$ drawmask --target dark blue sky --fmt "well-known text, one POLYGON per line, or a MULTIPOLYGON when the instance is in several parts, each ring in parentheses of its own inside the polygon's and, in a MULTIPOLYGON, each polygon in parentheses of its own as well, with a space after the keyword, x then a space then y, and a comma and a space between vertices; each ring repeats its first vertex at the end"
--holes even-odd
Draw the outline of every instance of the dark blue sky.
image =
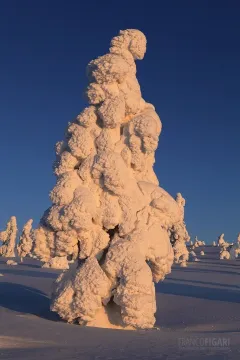
POLYGON ((56 181, 52 173, 52 163, 54 159, 54 143, 62 139, 66 126, 84 107, 82 94, 86 85, 85 67, 90 60, 107 52, 110 40, 120 29, 138 28, 146 34, 148 41, 148 50, 144 60, 137 63, 138 75, 144 98, 155 105, 163 123, 163 128, 156 157, 156 171, 162 186, 173 195, 180 190, 187 200, 186 222, 191 235, 209 241, 215 240, 219 233, 224 232, 227 240, 234 240, 240 230, 240 46, 240 1, 183 1, 150 1, 106 1, 1 0, 0 23, 0 81, 1 91, 0 120, 0 161, 1 165, 0 182, 0 228, 4 227, 10 215, 16 215, 20 226, 32 216, 36 225, 43 212, 49 205, 48 194, 56 181))

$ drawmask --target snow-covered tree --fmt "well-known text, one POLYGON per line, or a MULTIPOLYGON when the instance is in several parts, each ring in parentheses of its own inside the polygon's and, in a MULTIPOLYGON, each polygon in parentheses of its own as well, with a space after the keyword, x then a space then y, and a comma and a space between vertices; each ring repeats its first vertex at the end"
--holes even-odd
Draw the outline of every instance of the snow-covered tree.
POLYGON ((32 231, 32 226, 33 220, 31 219, 30 218, 24 226, 20 238, 19 242, 17 246, 17 252, 19 257, 20 257, 22 263, 23 258, 27 256, 31 256, 32 246, 33 246, 32 231))
POLYGON ((236 242, 232 244, 233 245, 229 247, 230 257, 231 260, 233 260, 237 259, 240 253, 240 235, 239 233, 236 241, 236 242))
POLYGON ((225 241, 223 232, 218 238, 218 246, 226 248, 230 245, 229 243, 225 241))
POLYGON ((17 228, 17 224, 16 217, 12 216, 8 222, 5 231, 0 232, 0 241, 2 242, 2 246, 0 248, 0 256, 6 257, 8 258, 15 257, 15 250, 17 233, 18 229, 17 228))
MULTIPOLYGON (((52 260, 66 262, 73 257, 78 259, 77 268, 73 267, 59 276, 55 284, 51 308, 67 321, 96 326, 100 315, 105 314, 105 322, 109 321, 104 310, 110 301, 119 306, 119 325, 137 328, 151 328, 155 321, 156 301, 153 281, 157 282, 164 279, 165 275, 170 272, 173 261, 173 252, 168 232, 173 225, 182 221, 182 211, 179 205, 159 184, 153 169, 158 141, 162 126, 154 107, 143 99, 137 78, 135 60, 143 59, 146 49, 146 39, 143 33, 137 30, 125 30, 112 39, 109 53, 90 62, 87 69, 89 84, 86 93, 89 104, 68 126, 65 140, 56 144, 57 159, 54 168, 57 179, 56 185, 51 192, 52 205, 45 213, 38 228, 34 232, 34 252, 42 260, 50 265, 52 260)), ((98 326, 104 325, 102 319, 98 326)))
POLYGON ((205 242, 200 240, 199 240, 197 236, 195 236, 194 247, 196 248, 201 246, 205 246, 205 242))
POLYGON ((225 241, 224 236, 224 234, 221 234, 218 238, 218 245, 220 248, 220 259, 228 259, 226 260, 230 259, 231 256, 229 251, 230 249, 230 245, 229 243, 225 241))
POLYGON ((181 193, 178 193, 175 199, 179 207, 181 212, 181 216, 180 220, 171 227, 170 232, 170 239, 174 252, 174 262, 178 264, 183 267, 187 266, 187 262, 189 257, 189 253, 186 244, 190 239, 190 237, 187 231, 186 226, 184 220, 184 208, 186 203, 184 198, 182 197, 181 193))
POLYGON ((230 259, 230 255, 229 251, 223 248, 222 248, 220 252, 220 259, 223 260, 224 259, 229 260, 230 259))

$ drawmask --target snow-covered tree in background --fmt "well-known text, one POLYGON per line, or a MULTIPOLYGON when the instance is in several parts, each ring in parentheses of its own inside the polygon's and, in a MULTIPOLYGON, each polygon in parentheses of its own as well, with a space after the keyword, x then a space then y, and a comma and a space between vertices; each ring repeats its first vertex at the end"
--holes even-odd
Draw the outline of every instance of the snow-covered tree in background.
POLYGON ((220 252, 220 259, 223 260, 225 259, 228 260, 230 259, 230 255, 229 251, 223 248, 222 248, 220 252))
POLYGON ((190 238, 189 234, 188 234, 184 220, 184 209, 186 202, 184 198, 182 197, 181 193, 177 193, 176 197, 176 201, 180 209, 181 213, 181 217, 179 221, 179 222, 173 224, 172 228, 170 230, 170 240, 173 247, 174 253, 174 262, 184 267, 187 265, 188 257, 189 259, 189 254, 188 250, 186 246, 186 242, 189 242, 190 238))
POLYGON ((193 247, 194 245, 194 249, 195 248, 199 247, 199 242, 197 236, 195 236, 194 243, 193 247))
POLYGON ((236 241, 232 246, 231 245, 229 250, 230 254, 230 259, 233 260, 237 259, 240 253, 240 235, 239 233, 236 241))
POLYGON ((0 248, 0 256, 7 257, 15 257, 15 250, 17 234, 18 229, 17 228, 17 224, 16 217, 12 216, 8 222, 5 231, 0 232, 0 241, 2 242, 2 246, 0 248))
POLYGON ((19 257, 20 257, 22 263, 23 258, 27 256, 31 256, 32 246, 33 246, 32 231, 32 226, 33 220, 31 219, 29 219, 25 225, 23 227, 22 234, 21 234, 19 242, 17 246, 17 252, 19 257))
POLYGON ((229 243, 225 241, 223 232, 218 238, 218 246, 223 247, 221 248, 226 248, 230 245, 229 243))
POLYGON ((227 259, 227 261, 231 257, 229 252, 230 248, 230 244, 229 243, 225 241, 223 232, 218 238, 218 245, 220 248, 220 255, 219 253, 220 259, 227 259))
POLYGON ((205 246, 205 242, 200 240, 199 240, 197 236, 195 236, 194 247, 195 248, 202 246, 205 246))

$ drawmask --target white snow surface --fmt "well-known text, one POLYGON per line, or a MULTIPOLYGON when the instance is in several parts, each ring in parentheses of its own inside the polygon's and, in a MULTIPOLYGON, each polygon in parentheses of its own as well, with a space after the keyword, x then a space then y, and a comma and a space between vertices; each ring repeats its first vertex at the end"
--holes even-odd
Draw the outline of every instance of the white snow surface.
MULTIPOLYGON (((213 359, 220 360, 227 359, 239 360, 240 339, 239 335, 240 319, 239 287, 240 265, 239 260, 219 260, 219 249, 215 247, 205 246, 205 255, 200 262, 189 263, 188 267, 184 268, 174 265, 171 274, 167 275, 165 281, 156 285, 156 299, 157 303, 156 326, 160 329, 140 330, 134 331, 78 326, 67 324, 49 309, 52 283, 58 276, 61 270, 42 269, 40 262, 26 257, 24 263, 13 267, 7 266, 5 258, 0 258, 0 271, 4 276, 0 278, 0 357, 4 360, 38 360, 42 359, 61 360, 71 359, 75 360, 125 360, 129 359, 146 360, 172 360, 176 359, 187 360, 213 359), (208 340, 207 346, 183 346, 189 342, 196 340, 201 341, 208 340), (226 338, 228 342, 228 347, 208 346, 226 338)), ((200 250, 196 248, 197 254, 200 250)))

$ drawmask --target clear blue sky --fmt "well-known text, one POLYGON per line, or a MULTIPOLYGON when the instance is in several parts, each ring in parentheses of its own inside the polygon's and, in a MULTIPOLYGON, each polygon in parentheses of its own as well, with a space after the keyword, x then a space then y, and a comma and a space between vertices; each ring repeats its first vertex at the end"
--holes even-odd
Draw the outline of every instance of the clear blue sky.
POLYGON ((157 0, 139 1, 32 0, 1 0, 0 23, 0 85, 1 89, 0 122, 0 162, 1 166, 0 181, 0 228, 3 228, 11 215, 16 215, 19 223, 19 228, 32 216, 36 225, 43 212, 50 204, 48 194, 56 181, 52 173, 52 163, 54 159, 54 143, 62 139, 66 126, 84 107, 83 92, 86 85, 85 67, 90 60, 107 52, 110 40, 120 29, 138 28, 146 34, 148 41, 148 50, 144 60, 138 62, 138 75, 144 98, 155 105, 163 123, 163 128, 156 157, 156 171, 162 186, 173 195, 180 191, 187 200, 186 221, 190 234, 207 241, 215 240, 219 233, 224 232, 227 240, 234 240, 240 230, 240 7, 239 1, 196 0, 192 1, 167 1, 157 0))

